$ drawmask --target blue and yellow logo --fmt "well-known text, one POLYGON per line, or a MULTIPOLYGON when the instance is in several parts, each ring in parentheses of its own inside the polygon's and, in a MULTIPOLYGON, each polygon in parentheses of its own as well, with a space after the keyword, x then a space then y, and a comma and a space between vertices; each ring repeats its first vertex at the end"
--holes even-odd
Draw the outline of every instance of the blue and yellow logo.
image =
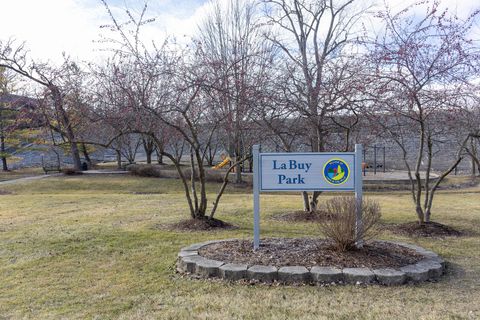
POLYGON ((323 169, 323 175, 326 181, 331 184, 335 185, 339 185, 344 183, 348 180, 350 173, 350 169, 348 165, 344 160, 338 159, 330 159, 325 165, 323 169))

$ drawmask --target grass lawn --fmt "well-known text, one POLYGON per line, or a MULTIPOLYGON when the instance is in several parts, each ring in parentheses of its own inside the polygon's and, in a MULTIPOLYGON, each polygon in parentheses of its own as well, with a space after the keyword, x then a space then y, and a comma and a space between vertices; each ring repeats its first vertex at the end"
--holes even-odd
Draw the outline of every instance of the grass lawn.
MULTIPOLYGON (((218 281, 193 280, 175 274, 174 265, 179 247, 204 240, 230 238, 250 238, 252 234, 252 197, 248 190, 229 190, 221 202, 217 217, 240 227, 236 230, 194 233, 165 231, 157 227, 187 217, 187 209, 180 183, 174 180, 125 176, 76 176, 52 178, 1 187, 12 194, 0 195, 0 319, 48 319, 52 318, 109 319, 480 319, 480 187, 438 192, 433 215, 434 220, 471 232, 469 237, 437 239, 412 239, 385 232, 382 237, 421 245, 442 255, 449 262, 447 274, 439 282, 397 287, 321 286, 276 286, 260 285, 250 286, 218 281)), ((321 235, 314 224, 280 222, 270 218, 275 214, 300 208, 300 195, 262 194, 262 236, 300 237, 321 235)), ((407 192, 369 193, 382 205, 384 223, 410 222, 414 217, 410 196, 407 192)), ((209 184, 210 200, 218 186, 209 184)))
POLYGON ((44 174, 42 168, 24 168, 16 170, 15 170, 4 172, 6 171, 0 171, 0 182, 3 181, 21 178, 26 177, 39 175, 44 174))

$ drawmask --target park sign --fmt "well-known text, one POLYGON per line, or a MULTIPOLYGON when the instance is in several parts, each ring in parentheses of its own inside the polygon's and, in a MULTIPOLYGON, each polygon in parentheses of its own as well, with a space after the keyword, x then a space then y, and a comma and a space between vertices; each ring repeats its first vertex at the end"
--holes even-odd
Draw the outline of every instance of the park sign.
POLYGON ((259 145, 253 145, 253 153, 254 173, 253 180, 254 202, 254 249, 259 249, 259 228, 260 192, 303 191, 314 191, 355 192, 357 202, 356 229, 361 228, 362 179, 362 168, 361 164, 362 154, 362 146, 357 144, 354 152, 339 152, 333 153, 329 152, 293 153, 261 153, 259 145))
POLYGON ((355 154, 350 153, 260 153, 260 191, 354 191, 355 189, 355 154))

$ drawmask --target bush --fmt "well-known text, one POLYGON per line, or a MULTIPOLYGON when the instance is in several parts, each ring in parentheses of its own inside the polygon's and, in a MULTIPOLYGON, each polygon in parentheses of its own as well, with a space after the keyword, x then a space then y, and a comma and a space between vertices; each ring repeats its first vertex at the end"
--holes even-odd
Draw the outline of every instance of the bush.
MULTIPOLYGON (((180 177, 177 170, 173 165, 168 166, 162 165, 164 166, 149 164, 130 164, 126 166, 126 170, 130 172, 134 175, 149 177, 170 178, 179 179, 180 177)), ((222 183, 225 175, 225 170, 216 170, 209 168, 205 167, 205 181, 207 182, 222 183)), ((182 171, 187 180, 191 180, 191 168, 186 166, 182 166, 182 171)), ((252 175, 249 176, 244 176, 243 178, 247 185, 252 185, 252 175)), ((229 181, 233 181, 234 177, 234 173, 232 172, 229 177, 229 181)), ((196 171, 197 176, 196 180, 198 181, 198 169, 196 171)))
POLYGON ((147 164, 145 165, 131 164, 126 167, 126 169, 135 175, 147 177, 162 177, 160 168, 156 165, 147 164))
MULTIPOLYGON (((132 164, 127 166, 127 170, 131 172, 132 174, 140 176, 149 177, 174 178, 178 179, 179 175, 176 168, 164 169, 158 165, 140 164, 132 164)), ((205 180, 208 182, 223 182, 223 179, 225 172, 221 171, 217 171, 210 169, 205 168, 205 180)), ((186 167, 181 169, 185 177, 189 180, 191 176, 191 168, 186 167)), ((198 177, 198 169, 196 173, 198 177)))
POLYGON ((205 177, 207 182, 213 182, 222 183, 224 179, 225 172, 212 169, 206 169, 205 172, 205 177))
POLYGON ((333 241, 337 250, 341 251, 354 250, 356 242, 360 239, 366 241, 373 238, 379 232, 378 225, 381 216, 380 207, 376 201, 370 200, 364 200, 362 206, 362 222, 363 226, 362 231, 358 234, 355 233, 356 216, 356 202, 355 197, 349 196, 335 197, 327 201, 323 206, 322 211, 325 211, 328 218, 319 221, 320 228, 326 237, 333 241))
POLYGON ((61 172, 65 175, 81 175, 82 173, 81 171, 77 171, 73 168, 64 168, 60 170, 62 171, 61 172))

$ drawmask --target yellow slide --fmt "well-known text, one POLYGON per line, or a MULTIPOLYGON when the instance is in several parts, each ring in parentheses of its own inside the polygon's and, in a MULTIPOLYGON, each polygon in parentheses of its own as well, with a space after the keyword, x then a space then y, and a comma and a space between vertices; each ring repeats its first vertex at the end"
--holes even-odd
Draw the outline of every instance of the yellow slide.
POLYGON ((226 156, 222 162, 212 167, 212 169, 219 169, 223 167, 228 164, 231 160, 232 159, 228 156, 226 156))

